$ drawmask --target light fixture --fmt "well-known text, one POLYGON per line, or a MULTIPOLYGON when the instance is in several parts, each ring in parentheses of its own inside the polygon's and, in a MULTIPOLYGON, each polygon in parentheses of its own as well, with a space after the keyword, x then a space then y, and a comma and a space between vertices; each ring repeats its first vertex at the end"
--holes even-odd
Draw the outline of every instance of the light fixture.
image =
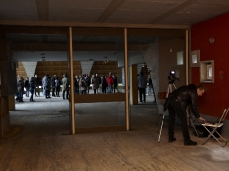
POLYGON ((212 36, 209 40, 210 43, 214 43, 214 38, 212 36))

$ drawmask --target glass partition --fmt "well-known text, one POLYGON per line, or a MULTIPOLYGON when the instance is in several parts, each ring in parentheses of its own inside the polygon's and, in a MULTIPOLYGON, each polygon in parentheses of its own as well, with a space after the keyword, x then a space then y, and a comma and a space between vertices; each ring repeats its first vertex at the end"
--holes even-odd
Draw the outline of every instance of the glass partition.
POLYGON ((75 116, 75 121, 76 133, 83 132, 89 132, 97 130, 107 131, 117 129, 125 130, 125 89, 124 58, 124 50, 123 29, 115 29, 103 28, 103 33, 96 28, 92 29, 87 28, 83 31, 78 28, 73 28, 73 53, 74 63, 78 63, 80 64, 79 68, 74 68, 74 86, 76 86, 74 90, 75 116), (88 33, 89 31, 91 35, 84 35, 88 33), (110 35, 106 35, 108 31, 110 35))

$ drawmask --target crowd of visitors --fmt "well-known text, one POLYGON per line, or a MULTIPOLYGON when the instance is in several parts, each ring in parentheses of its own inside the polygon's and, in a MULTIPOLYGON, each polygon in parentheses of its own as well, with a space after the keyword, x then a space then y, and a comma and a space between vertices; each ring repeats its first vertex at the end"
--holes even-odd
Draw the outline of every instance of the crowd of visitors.
MULTIPOLYGON (((36 75, 29 80, 28 76, 24 81, 24 77, 18 76, 17 83, 17 88, 18 92, 16 96, 16 100, 19 102, 25 102, 23 101, 23 97, 24 93, 28 98, 30 93, 30 101, 32 102, 36 101, 33 98, 35 94, 36 97, 40 96, 40 90, 42 87, 42 92, 46 99, 53 97, 60 97, 60 92, 62 89, 62 95, 63 99, 69 99, 70 87, 70 81, 67 74, 64 74, 62 79, 59 79, 55 74, 51 77, 47 74, 40 80, 38 76, 36 75)), ((108 76, 102 75, 102 77, 101 77, 97 74, 93 74, 91 78, 88 74, 84 74, 77 76, 74 77, 74 93, 77 94, 90 94, 90 88, 92 91, 93 89, 92 94, 101 94, 114 93, 119 92, 117 85, 118 85, 116 76, 110 72, 109 72, 108 76)))

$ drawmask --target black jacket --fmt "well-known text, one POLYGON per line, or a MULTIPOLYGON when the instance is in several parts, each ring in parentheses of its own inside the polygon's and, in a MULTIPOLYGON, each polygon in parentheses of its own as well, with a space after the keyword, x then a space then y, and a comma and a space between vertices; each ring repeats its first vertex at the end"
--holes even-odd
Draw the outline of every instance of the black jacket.
POLYGON ((196 118, 199 118, 200 116, 199 112, 198 111, 196 106, 196 102, 198 97, 197 90, 196 86, 193 84, 189 84, 191 85, 185 86, 179 87, 179 88, 175 90, 169 95, 169 99, 177 99, 179 102, 183 111, 186 112, 187 106, 191 105, 190 106, 196 118))

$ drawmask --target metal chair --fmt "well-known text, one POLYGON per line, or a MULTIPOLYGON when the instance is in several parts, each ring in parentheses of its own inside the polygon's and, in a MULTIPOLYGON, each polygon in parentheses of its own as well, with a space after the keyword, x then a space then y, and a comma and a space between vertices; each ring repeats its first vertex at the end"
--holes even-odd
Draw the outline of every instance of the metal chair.
POLYGON ((224 123, 223 122, 227 115, 229 110, 229 108, 224 110, 222 115, 219 117, 215 123, 211 123, 207 122, 202 124, 202 125, 209 133, 208 137, 207 138, 203 143, 202 145, 203 145, 212 137, 223 147, 225 147, 227 145, 227 141, 221 136, 219 132, 217 132, 217 129, 223 126, 224 123), (217 139, 219 138, 221 138, 223 140, 224 144, 223 144, 217 139), (213 134, 215 133, 219 136, 218 138, 213 134), (209 130, 209 128, 212 128, 212 131, 209 130))

